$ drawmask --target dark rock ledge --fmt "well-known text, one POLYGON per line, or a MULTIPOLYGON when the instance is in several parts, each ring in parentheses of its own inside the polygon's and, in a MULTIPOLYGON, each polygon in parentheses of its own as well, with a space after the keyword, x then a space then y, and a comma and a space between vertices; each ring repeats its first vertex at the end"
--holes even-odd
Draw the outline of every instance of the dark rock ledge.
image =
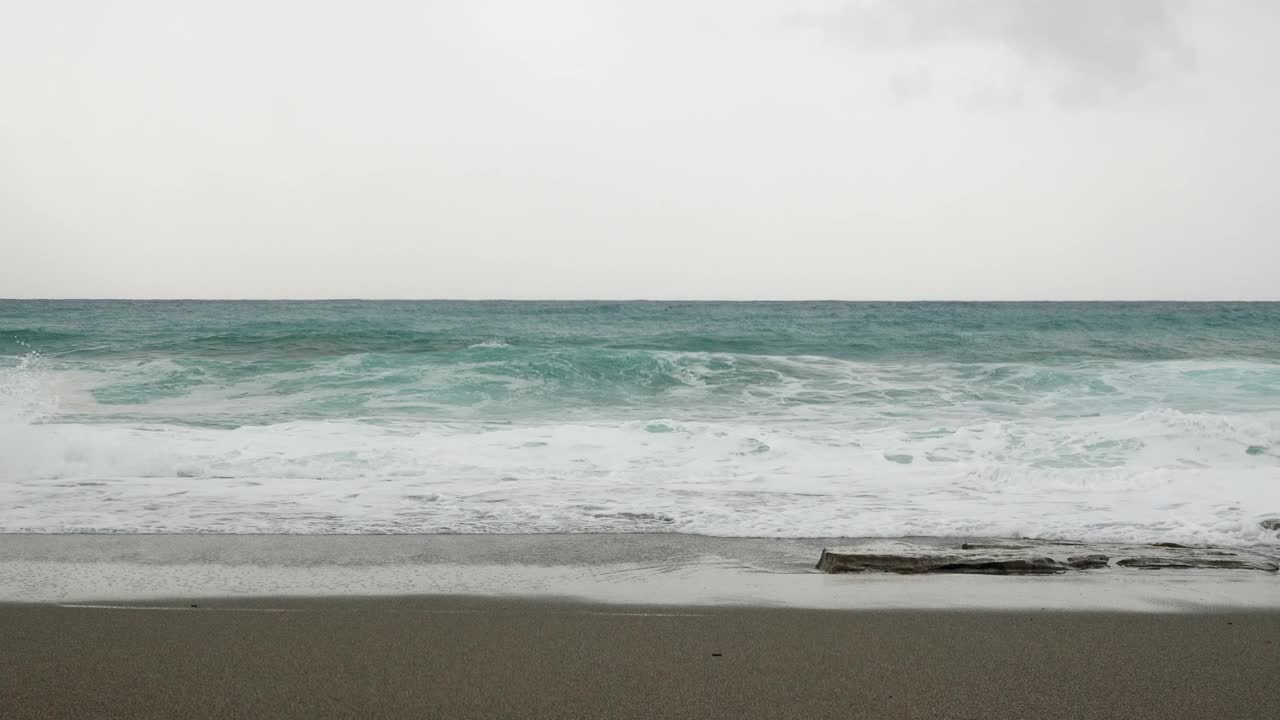
POLYGON ((1216 570, 1250 570, 1274 573, 1280 570, 1277 557, 1262 550, 1191 547, 1165 543, 1156 545, 1082 544, 1022 540, 1012 541, 988 540, 962 543, 931 539, 916 540, 868 540, 845 547, 824 549, 816 568, 827 573, 885 572, 903 574, 1049 575, 1116 567, 1137 570, 1178 570, 1193 569, 1216 570))

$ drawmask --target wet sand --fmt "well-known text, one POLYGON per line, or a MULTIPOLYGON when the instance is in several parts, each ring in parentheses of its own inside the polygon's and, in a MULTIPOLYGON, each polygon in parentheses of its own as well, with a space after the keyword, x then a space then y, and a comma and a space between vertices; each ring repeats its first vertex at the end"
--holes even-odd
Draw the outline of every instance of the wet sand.
POLYGON ((1280 614, 1274 611, 1147 613, 972 611, 958 610, 852 611, 783 608, 626 606, 547 600, 437 598, 263 598, 112 603, 118 609, 37 604, 0 604, 0 706, 3 718, 313 718, 398 717, 437 718, 770 718, 1086 719, 1275 718, 1280 709, 1280 614))
MULTIPOLYGON (((1206 608, 1280 611, 1280 579, 1275 572, 1194 570, 1160 572, 1117 568, 1047 577, 905 576, 884 573, 828 575, 813 569, 825 547, 848 545, 850 539, 783 539, 715 538, 669 534, 635 535, 419 535, 378 536, 110 535, 16 535, 0 535, 0 602, 77 602, 185 597, 280 597, 473 596, 517 598, 576 598, 588 602, 632 604, 723 605, 861 610, 946 609, 1182 612, 1206 608)), ((964 539, 914 539, 940 546, 958 546, 964 539)), ((1078 554, 1114 551, 1103 546, 1079 546, 1078 554)))

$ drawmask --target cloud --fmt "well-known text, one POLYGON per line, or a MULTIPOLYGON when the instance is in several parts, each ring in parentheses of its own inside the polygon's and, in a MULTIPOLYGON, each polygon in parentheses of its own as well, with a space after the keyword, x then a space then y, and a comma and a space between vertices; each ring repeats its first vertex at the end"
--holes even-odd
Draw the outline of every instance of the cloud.
MULTIPOLYGON (((1183 71, 1194 66, 1195 54, 1181 36, 1176 22, 1177 0, 865 0, 824 12, 808 13, 792 18, 796 25, 820 29, 838 41, 860 49, 888 53, 967 52, 992 56, 1021 78, 1018 83, 1050 77, 1052 92, 1059 100, 1070 102, 1102 100, 1134 92, 1164 74, 1183 71)), ((991 96, 993 89, 980 80, 963 92, 968 96, 991 96)), ((1020 93, 1020 88, 1011 91, 1006 87, 998 89, 999 94, 1020 93)))
POLYGON ((932 83, 932 77, 925 68, 915 67, 896 72, 890 77, 888 88, 894 100, 899 103, 907 103, 927 95, 930 91, 932 83))

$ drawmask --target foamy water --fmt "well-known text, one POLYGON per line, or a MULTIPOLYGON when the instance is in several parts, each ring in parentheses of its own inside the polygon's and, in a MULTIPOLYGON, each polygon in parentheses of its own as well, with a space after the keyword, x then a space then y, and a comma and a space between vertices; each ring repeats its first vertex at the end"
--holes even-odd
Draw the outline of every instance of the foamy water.
POLYGON ((48 304, 0 302, 0 342, 14 340, 0 370, 0 531, 290 532, 357 533, 664 531, 734 536, 1023 536, 1117 542, 1275 543, 1260 521, 1280 515, 1280 314, 1276 306, 964 306, 753 305, 292 304, 48 304))

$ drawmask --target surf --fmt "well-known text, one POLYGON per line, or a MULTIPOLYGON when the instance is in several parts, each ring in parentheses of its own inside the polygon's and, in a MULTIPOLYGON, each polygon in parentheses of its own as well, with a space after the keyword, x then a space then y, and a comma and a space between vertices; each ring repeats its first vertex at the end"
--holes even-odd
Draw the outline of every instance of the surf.
POLYGON ((1259 523, 1280 510, 1280 362, 1273 354, 1276 306, 899 306, 826 304, 352 303, 83 303, 57 306, 0 302, 0 342, 12 341, 0 359, 0 530, 14 532, 348 532, 405 533, 656 532, 768 537, 947 535, 1234 545, 1276 541, 1259 523))

